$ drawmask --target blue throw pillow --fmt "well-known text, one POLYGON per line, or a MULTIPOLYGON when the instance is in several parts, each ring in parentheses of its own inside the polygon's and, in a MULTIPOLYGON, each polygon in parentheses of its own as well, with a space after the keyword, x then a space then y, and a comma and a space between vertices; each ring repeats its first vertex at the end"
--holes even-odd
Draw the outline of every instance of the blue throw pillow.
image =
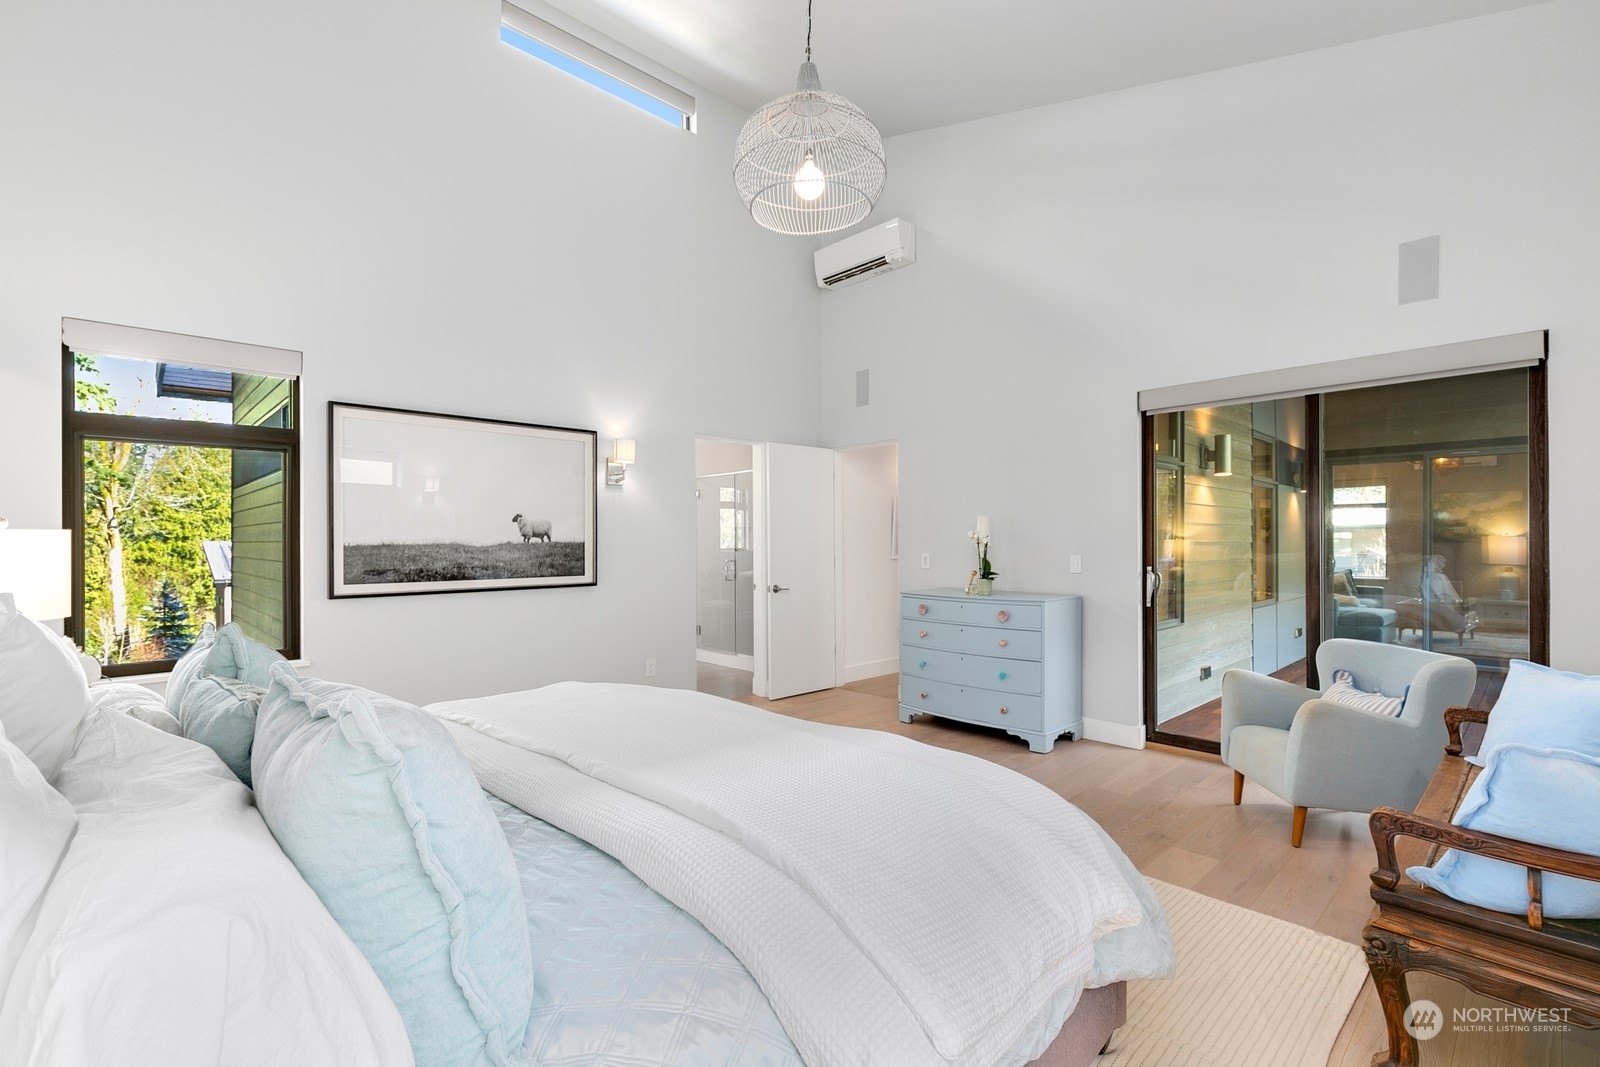
POLYGON ((247 636, 237 623, 230 622, 216 631, 215 640, 205 658, 203 674, 243 681, 263 689, 271 684, 273 664, 287 662, 279 652, 247 636))
POLYGON ((175 664, 169 674, 164 693, 166 708, 175 718, 179 715, 183 696, 191 682, 203 673, 209 653, 215 643, 216 627, 209 622, 204 625, 198 638, 175 664))
MULTIPOLYGON (((1489 753, 1486 767, 1464 797, 1452 822, 1464 828, 1589 855, 1600 855, 1600 819, 1573 815, 1600 811, 1600 756, 1507 743, 1489 753)), ((1449 849, 1433 867, 1411 867, 1406 872, 1413 880, 1464 902, 1504 912, 1525 914, 1529 903, 1525 867, 1449 849)), ((1554 918, 1600 918, 1600 883, 1545 872, 1542 884, 1544 914, 1554 918)))
POLYGON ((203 676, 189 683, 183 694, 178 719, 183 736, 211 747, 244 785, 251 786, 251 754, 259 703, 265 690, 245 682, 213 676, 203 676))
POLYGON ((280 845, 377 972, 406 1023, 418 1067, 512 1064, 523 1039, 532 1005, 532 961, 522 893, 511 850, 463 754, 437 719, 411 705, 356 687, 300 677, 286 664, 277 667, 260 709, 252 760, 257 805, 280 845))
POLYGON ((1511 660, 1505 684, 1493 708, 1477 755, 1467 760, 1482 767, 1493 748, 1508 743, 1574 751, 1600 757, 1600 678, 1567 672, 1521 660, 1511 660))

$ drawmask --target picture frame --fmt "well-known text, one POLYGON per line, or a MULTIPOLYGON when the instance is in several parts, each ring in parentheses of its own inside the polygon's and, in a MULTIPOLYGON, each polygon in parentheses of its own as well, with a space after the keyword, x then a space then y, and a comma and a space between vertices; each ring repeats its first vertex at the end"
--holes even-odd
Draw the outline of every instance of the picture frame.
POLYGON ((364 405, 334 401, 329 403, 330 598, 342 598, 597 585, 597 431, 364 405))

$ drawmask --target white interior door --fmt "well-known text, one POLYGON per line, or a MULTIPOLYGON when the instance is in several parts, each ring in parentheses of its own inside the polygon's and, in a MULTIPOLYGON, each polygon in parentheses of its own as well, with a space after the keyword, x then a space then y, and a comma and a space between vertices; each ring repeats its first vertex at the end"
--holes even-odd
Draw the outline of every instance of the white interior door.
POLYGON ((756 540, 763 557, 756 562, 757 663, 753 686, 755 694, 774 699, 833 687, 836 683, 835 614, 835 536, 834 453, 829 449, 770 443, 758 447, 756 501, 762 512, 756 540))

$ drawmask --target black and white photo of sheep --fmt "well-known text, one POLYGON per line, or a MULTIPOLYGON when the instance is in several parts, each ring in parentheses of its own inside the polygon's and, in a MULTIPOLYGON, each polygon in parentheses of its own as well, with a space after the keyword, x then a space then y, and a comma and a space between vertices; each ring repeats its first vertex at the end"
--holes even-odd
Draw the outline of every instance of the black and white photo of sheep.
POLYGON ((526 520, 520 512, 512 517, 511 521, 517 525, 524 544, 532 540, 551 541, 551 523, 547 520, 526 520))
POLYGON ((339 597, 587 584, 595 583, 596 432, 333 403, 331 409, 332 552, 331 595, 339 597))

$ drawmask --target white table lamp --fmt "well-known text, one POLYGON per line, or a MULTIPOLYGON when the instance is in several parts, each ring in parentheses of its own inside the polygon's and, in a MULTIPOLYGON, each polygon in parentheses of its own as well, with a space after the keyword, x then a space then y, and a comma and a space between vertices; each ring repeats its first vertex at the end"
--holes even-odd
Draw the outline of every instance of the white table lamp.
POLYGON ((66 530, 12 529, 0 526, 0 592, 12 593, 18 613, 38 621, 50 621, 67 618, 72 612, 71 579, 71 532, 66 530))

